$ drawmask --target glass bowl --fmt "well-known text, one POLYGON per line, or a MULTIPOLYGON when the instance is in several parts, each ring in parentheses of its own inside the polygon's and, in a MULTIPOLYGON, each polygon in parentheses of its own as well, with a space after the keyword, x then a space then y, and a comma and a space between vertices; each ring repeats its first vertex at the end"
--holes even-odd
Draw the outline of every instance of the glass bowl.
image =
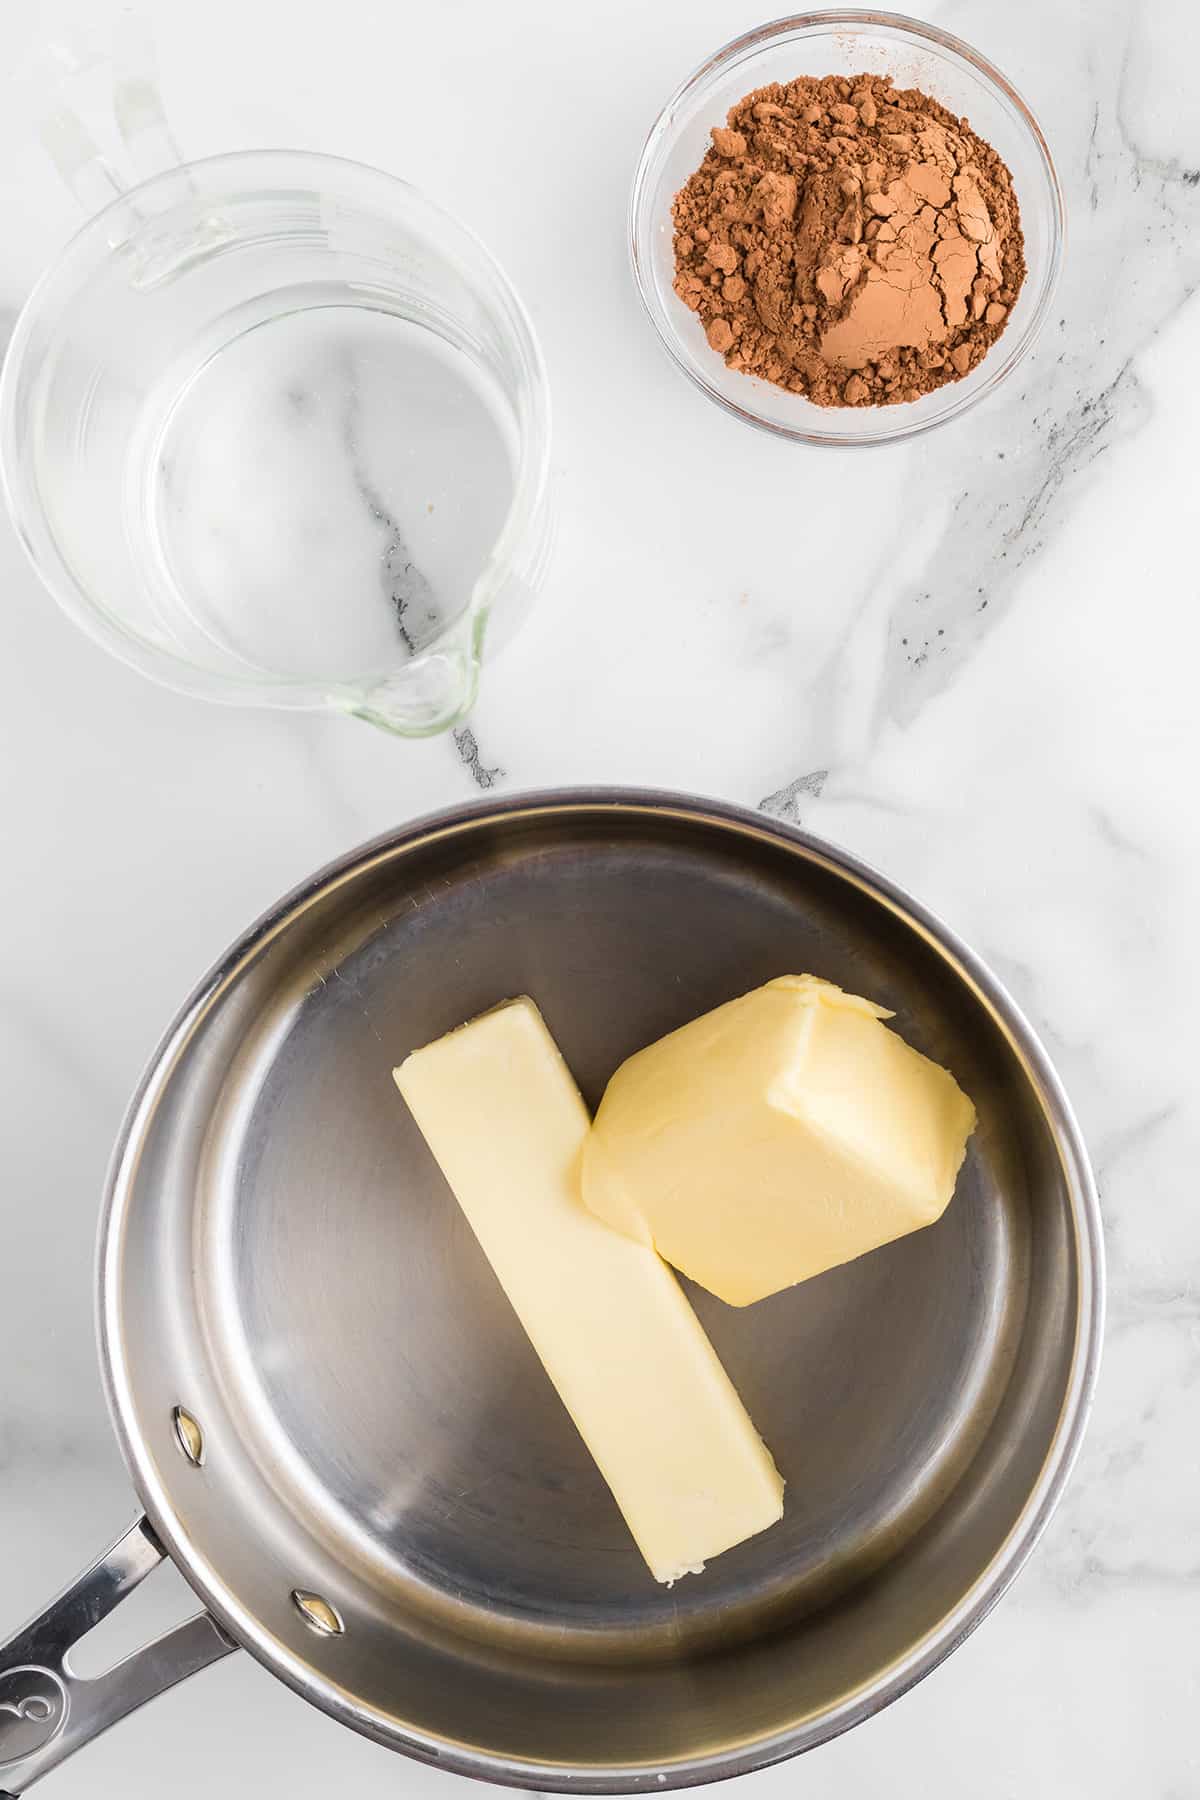
POLYGON ((1027 105, 1006 78, 972 48, 946 32, 894 13, 850 11, 803 14, 773 22, 732 41, 698 68, 670 99, 648 136, 636 174, 630 206, 630 254, 641 298, 660 339, 678 366, 701 390, 736 417, 789 440, 816 445, 857 446, 899 442, 960 416, 1011 374, 1035 339, 1050 308, 1063 254, 1065 223, 1061 190, 1045 138, 1027 105), (969 122, 976 133, 993 146, 1011 170, 1020 211, 1028 273, 1005 332, 968 375, 913 401, 875 407, 823 407, 763 379, 729 368, 707 343, 699 320, 675 295, 671 201, 704 157, 712 128, 749 92, 772 83, 832 75, 892 75, 897 87, 917 87, 969 122))

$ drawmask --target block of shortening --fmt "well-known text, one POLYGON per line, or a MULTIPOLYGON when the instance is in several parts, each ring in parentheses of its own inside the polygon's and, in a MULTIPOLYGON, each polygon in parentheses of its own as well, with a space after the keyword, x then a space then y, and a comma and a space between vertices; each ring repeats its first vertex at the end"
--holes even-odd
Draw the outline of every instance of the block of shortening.
POLYGON ((781 1517, 783 1482, 674 1275, 651 1248, 611 1229, 582 1205, 579 1168, 590 1121, 578 1089, 534 1003, 520 998, 489 1012, 408 1057, 394 1077, 559 1396, 603 1475, 653 1576, 664 1583, 700 1570, 705 1561, 765 1529, 781 1517))
POLYGON ((744 1306, 936 1221, 949 1203, 975 1120, 975 1108, 949 1072, 915 1050, 885 1024, 889 1011, 811 975, 781 977, 694 1020, 631 1057, 615 1072, 600 1104, 584 1160, 584 1195, 590 1210, 732 1305, 744 1306))

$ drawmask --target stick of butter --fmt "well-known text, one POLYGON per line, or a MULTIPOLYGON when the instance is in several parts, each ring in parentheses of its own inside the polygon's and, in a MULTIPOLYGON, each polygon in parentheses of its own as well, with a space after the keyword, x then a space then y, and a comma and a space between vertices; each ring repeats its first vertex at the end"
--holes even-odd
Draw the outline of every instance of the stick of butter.
POLYGON ((533 1345, 599 1468, 656 1580, 670 1582, 779 1520, 783 1482, 676 1279, 654 1251, 603 1225, 582 1203, 578 1176, 590 1120, 577 1088, 536 1006, 526 997, 501 1006, 407 1057, 394 1078, 533 1345))
POLYGON ((704 1015, 629 1058, 614 1074, 600 1105, 584 1158, 583 1189, 588 1208, 732 1305, 746 1305, 935 1221, 950 1201, 976 1112, 949 1072, 923 1056, 882 1023, 889 1011, 813 976, 785 976, 704 1015))

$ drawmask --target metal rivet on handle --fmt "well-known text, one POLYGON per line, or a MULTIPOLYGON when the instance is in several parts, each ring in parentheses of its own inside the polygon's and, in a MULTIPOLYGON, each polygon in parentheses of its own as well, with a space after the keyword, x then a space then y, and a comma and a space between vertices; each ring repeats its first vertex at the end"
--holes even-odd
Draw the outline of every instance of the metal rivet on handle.
POLYGON ((337 1610, 319 1595, 297 1589, 291 1592, 291 1600, 307 1626, 319 1636, 334 1636, 343 1634, 345 1629, 343 1620, 337 1610))
POLYGON ((204 1463, 205 1451, 203 1434, 199 1425, 192 1415, 179 1405, 173 1409, 173 1424, 177 1444, 181 1452, 188 1461, 198 1468, 204 1463))

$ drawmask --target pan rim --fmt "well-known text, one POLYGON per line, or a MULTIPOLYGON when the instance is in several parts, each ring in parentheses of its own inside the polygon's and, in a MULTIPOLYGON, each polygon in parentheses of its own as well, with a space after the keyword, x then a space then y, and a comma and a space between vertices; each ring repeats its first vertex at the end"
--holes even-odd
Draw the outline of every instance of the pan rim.
POLYGON ((231 1637, 303 1698, 364 1736, 427 1764, 496 1784, 549 1792, 621 1793, 684 1788, 752 1772, 819 1746, 882 1710, 928 1675, 971 1634, 1008 1590, 1046 1528, 1075 1465, 1091 1409, 1099 1365, 1105 1310, 1105 1259, 1098 1192, 1080 1128, 1059 1077, 1037 1034, 1001 981, 940 917, 855 854, 795 826, 729 802, 650 788, 591 786, 532 790, 435 811, 383 833, 330 862, 289 890, 242 933, 194 987, 151 1054, 123 1118, 106 1175, 97 1246, 97 1334, 102 1380, 113 1428, 130 1476, 153 1527, 185 1579, 231 1637), (830 1709, 775 1732, 671 1763, 582 1767, 514 1757, 417 1730, 362 1704, 285 1647, 249 1612, 189 1541, 138 1430, 127 1368, 122 1363, 117 1279, 131 1159, 135 1163, 140 1125, 170 1076, 176 1053, 234 974, 319 896, 385 858, 513 816, 589 812, 677 817, 780 845, 850 881, 905 922, 940 953, 1003 1029, 1046 1113, 1062 1159, 1070 1203, 1078 1292, 1072 1360, 1057 1424, 1040 1471, 1012 1527, 974 1583, 938 1624, 889 1667, 830 1709))

